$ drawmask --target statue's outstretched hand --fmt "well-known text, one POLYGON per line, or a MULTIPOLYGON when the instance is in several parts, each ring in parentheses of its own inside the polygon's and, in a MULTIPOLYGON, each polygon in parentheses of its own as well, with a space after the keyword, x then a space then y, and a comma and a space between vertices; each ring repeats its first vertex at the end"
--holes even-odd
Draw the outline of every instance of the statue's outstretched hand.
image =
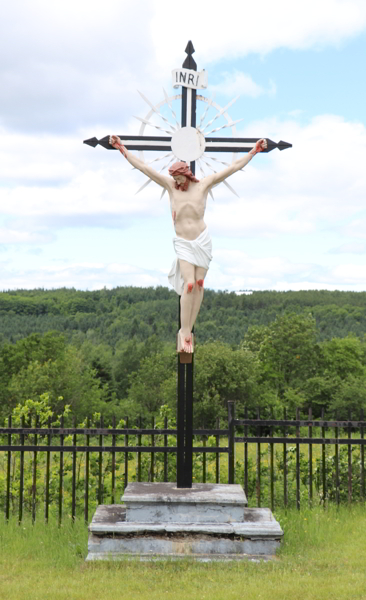
POLYGON ((253 156, 259 152, 260 152, 266 149, 268 144, 266 139, 262 138, 256 142, 255 147, 251 150, 250 154, 253 156))
POLYGON ((114 135, 113 135, 109 137, 109 144, 120 151, 126 158, 126 149, 118 136, 114 135))

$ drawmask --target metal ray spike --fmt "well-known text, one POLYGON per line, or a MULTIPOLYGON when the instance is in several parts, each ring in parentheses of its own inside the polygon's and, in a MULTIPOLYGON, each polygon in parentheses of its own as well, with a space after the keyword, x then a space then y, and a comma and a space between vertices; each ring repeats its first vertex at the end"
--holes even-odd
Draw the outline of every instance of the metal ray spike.
MULTIPOLYGON (((222 182, 219 183, 224 183, 233 194, 239 198, 241 198, 240 197, 234 189, 228 184, 226 180, 225 180, 222 182)), ((216 175, 217 172, 207 161, 202 158, 201 159, 216 175)))
POLYGON ((137 195, 139 193, 151 183, 152 181, 153 180, 149 179, 136 191, 135 195, 137 195))
POLYGON ((167 93, 163 87, 163 89, 165 99, 171 111, 176 124, 178 129, 182 128, 181 127, 181 126, 177 120, 177 117, 175 112, 173 108, 167 93))
POLYGON ((158 116, 166 123, 167 123, 173 132, 175 131, 175 129, 171 124, 159 111, 148 99, 143 93, 138 90, 137 90, 140 95, 143 99, 158 116))
POLYGON ((156 125, 149 121, 140 117, 136 116, 133 117, 135 118, 143 123, 147 124, 148 125, 166 133, 170 136, 172 135, 172 131, 169 131, 157 125, 156 125))
POLYGON ((238 96, 232 100, 223 108, 217 113, 215 117, 208 122, 202 131, 203 131, 216 120, 225 113, 227 109, 231 107, 238 99, 241 96, 238 96))
POLYGON ((149 165, 155 162, 157 162, 169 157, 173 155, 172 152, 170 152, 160 157, 158 157, 156 158, 151 161, 144 163, 148 165, 149 165))
POLYGON ((216 94, 212 94, 211 98, 209 99, 206 107, 202 115, 201 116, 199 126, 198 128, 200 129, 204 122, 204 120, 210 107, 212 107, 213 104, 212 103, 214 99, 215 95, 216 94))
POLYGON ((239 198, 240 198, 240 197, 234 189, 228 184, 226 180, 225 180, 221 183, 224 183, 229 190, 236 196, 239 198))
MULTIPOLYGON (((229 166, 232 164, 224 161, 222 161, 216 158, 211 156, 206 156, 211 160, 217 162, 225 166, 229 166)), ((245 171, 243 167, 240 171, 245 173, 245 171)), ((233 156, 235 156, 234 153, 233 156)))
POLYGON ((227 123, 217 128, 213 129, 205 134, 207 136, 211 134, 212 133, 220 131, 220 130, 225 128, 232 127, 237 124, 244 120, 243 118, 227 123))

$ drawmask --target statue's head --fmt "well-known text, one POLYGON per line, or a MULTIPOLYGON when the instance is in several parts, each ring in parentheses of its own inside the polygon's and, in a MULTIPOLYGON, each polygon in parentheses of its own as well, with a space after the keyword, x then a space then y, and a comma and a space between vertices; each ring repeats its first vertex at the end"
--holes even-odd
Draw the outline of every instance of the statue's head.
POLYGON ((175 162, 169 169, 169 173, 175 181, 175 188, 183 191, 187 191, 190 181, 198 182, 199 181, 193 174, 188 164, 184 162, 175 162))

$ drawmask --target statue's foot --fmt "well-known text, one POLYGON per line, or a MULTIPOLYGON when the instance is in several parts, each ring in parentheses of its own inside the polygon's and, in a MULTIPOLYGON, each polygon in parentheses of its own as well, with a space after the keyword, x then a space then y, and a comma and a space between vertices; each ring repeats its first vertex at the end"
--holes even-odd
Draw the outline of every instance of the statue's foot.
POLYGON ((188 334, 188 335, 183 333, 181 329, 178 333, 178 344, 177 351, 180 352, 189 353, 189 354, 193 353, 193 337, 192 333, 188 334))

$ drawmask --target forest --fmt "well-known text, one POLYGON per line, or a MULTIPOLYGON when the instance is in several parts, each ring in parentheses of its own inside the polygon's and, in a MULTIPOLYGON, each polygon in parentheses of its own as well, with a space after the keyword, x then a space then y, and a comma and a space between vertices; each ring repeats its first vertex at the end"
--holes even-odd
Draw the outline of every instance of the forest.
MULTIPOLYGON (((119 420, 127 415, 132 419, 157 415, 163 405, 174 411, 176 402, 176 361, 175 342, 178 314, 178 298, 175 292, 163 287, 152 288, 120 287, 89 292, 70 289, 9 291, 0 293, 0 415, 1 421, 29 399, 35 403, 46 394, 53 414, 61 414, 67 406, 79 423, 87 416, 101 413, 108 421, 114 414, 119 420)), ((226 418, 228 400, 235 400, 239 416, 246 407, 253 409, 257 406, 281 415, 285 407, 290 414, 298 407, 305 409, 311 406, 316 417, 323 409, 345 419, 349 410, 357 414, 366 407, 366 292, 316 291, 280 292, 268 291, 239 294, 205 289, 205 299, 195 327, 197 346, 195 354, 195 425, 212 425, 217 416, 226 418)))

